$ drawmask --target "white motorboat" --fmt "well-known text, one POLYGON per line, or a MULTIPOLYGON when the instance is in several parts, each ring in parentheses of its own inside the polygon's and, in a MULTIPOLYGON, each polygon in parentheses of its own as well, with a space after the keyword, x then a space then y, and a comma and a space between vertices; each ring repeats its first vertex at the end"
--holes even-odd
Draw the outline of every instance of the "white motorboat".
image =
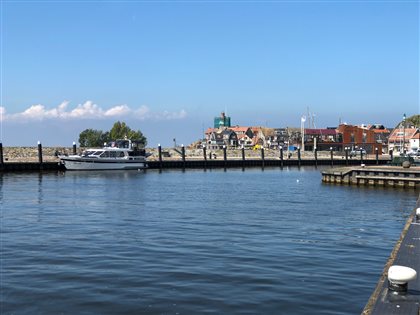
POLYGON ((59 155, 60 161, 64 165, 67 170, 124 170, 143 169, 147 167, 145 150, 143 144, 137 141, 125 140, 117 140, 107 144, 102 148, 91 148, 86 150, 80 155, 59 155))

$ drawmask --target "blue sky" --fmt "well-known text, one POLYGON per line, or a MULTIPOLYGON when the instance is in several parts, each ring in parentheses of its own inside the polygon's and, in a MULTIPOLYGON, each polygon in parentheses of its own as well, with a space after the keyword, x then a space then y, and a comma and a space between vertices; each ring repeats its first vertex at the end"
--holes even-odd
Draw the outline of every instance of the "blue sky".
POLYGON ((419 2, 415 1, 2 1, 1 8, 2 61, 1 70, 2 141, 5 146, 34 145, 40 139, 44 145, 70 145, 85 128, 109 130, 117 119, 124 121, 133 129, 139 129, 148 137, 150 146, 171 145, 173 137, 180 143, 188 144, 202 136, 203 129, 212 126, 213 118, 226 110, 233 124, 277 127, 300 126, 300 118, 308 109, 315 114, 316 127, 336 126, 340 118, 349 124, 380 123, 393 127, 404 115, 419 114, 419 2))

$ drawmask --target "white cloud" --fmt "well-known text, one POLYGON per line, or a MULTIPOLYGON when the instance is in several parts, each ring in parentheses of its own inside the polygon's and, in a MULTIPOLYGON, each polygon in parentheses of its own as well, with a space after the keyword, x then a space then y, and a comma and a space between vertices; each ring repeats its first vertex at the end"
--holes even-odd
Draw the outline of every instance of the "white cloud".
POLYGON ((134 111, 134 114, 137 119, 144 120, 152 117, 151 112, 148 106, 142 105, 141 107, 134 111))
POLYGON ((104 115, 110 117, 118 116, 122 116, 130 114, 131 110, 127 105, 118 105, 120 106, 116 106, 106 111, 105 111, 104 115))
POLYGON ((68 120, 75 119, 103 119, 115 117, 120 117, 135 118, 141 120, 149 119, 156 120, 171 120, 182 119, 187 116, 187 112, 183 109, 178 112, 171 112, 167 111, 159 112, 152 112, 149 107, 143 105, 136 109, 132 109, 126 105, 118 105, 105 110, 91 101, 86 101, 85 103, 77 105, 74 109, 68 109, 69 101, 65 101, 56 107, 48 110, 44 105, 40 104, 34 105, 19 113, 8 114, 5 107, 0 107, 0 113, 4 120, 21 122, 34 121, 40 121, 50 119, 68 120))

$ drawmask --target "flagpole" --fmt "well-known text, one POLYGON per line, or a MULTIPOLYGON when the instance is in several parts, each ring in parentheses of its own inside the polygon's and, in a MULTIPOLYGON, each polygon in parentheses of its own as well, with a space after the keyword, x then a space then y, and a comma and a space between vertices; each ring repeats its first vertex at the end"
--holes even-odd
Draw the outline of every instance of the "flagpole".
POLYGON ((301 135, 302 137, 301 142, 302 142, 301 146, 301 150, 302 152, 305 151, 304 142, 304 132, 305 134, 304 128, 304 124, 306 120, 305 116, 302 116, 301 119, 301 135))

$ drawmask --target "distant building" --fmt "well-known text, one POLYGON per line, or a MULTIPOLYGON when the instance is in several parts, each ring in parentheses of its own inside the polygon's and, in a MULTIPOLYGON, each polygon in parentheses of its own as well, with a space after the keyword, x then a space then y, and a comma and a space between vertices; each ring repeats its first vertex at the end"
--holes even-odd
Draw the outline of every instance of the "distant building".
POLYGON ((221 149, 224 147, 222 146, 231 147, 236 147, 238 144, 238 138, 235 132, 227 128, 223 129, 216 128, 214 129, 209 128, 206 132, 206 143, 208 148, 211 149, 221 149))
POLYGON ((220 128, 227 127, 231 127, 231 121, 230 117, 226 116, 224 112, 222 112, 220 116, 221 117, 215 117, 214 120, 214 128, 220 128))
MULTIPOLYGON (((328 128, 326 129, 305 129, 304 135, 305 143, 305 150, 310 151, 314 150, 314 145, 320 151, 329 150, 331 146, 335 147, 335 144, 341 142, 340 136, 335 129, 328 128)), ((339 150, 337 147, 335 150, 339 150)))
POLYGON ((391 131, 384 126, 380 124, 373 124, 371 125, 367 125, 366 129, 374 131, 375 135, 375 140, 379 143, 386 144, 390 135, 391 131))
POLYGON ((339 137, 343 151, 346 146, 351 149, 362 148, 366 150, 368 154, 374 154, 377 148, 380 154, 382 154, 382 143, 378 143, 376 140, 376 135, 374 131, 369 129, 363 125, 363 127, 344 124, 341 124, 337 130, 340 135, 341 133, 340 139, 339 137))
MULTIPOLYGON (((389 137, 388 142, 388 148, 389 150, 393 150, 395 152, 401 152, 404 150, 408 151, 411 150, 411 145, 413 144, 409 141, 414 138, 419 129, 415 128, 407 128, 399 127, 401 128, 396 128, 394 129, 389 137)), ((416 144, 415 141, 414 144, 416 144)))
POLYGON ((237 126, 233 127, 228 128, 237 134, 238 141, 238 145, 241 146, 248 147, 252 146, 253 142, 254 135, 253 132, 250 127, 246 127, 237 126))
POLYGON ((372 125, 367 125, 366 129, 374 131, 375 135, 375 139, 377 143, 381 143, 383 147, 383 152, 388 152, 388 140, 391 133, 391 130, 380 124, 370 124, 372 125))
POLYGON ((420 132, 418 129, 415 134, 414 134, 410 140, 410 150, 415 150, 420 148, 420 132))

